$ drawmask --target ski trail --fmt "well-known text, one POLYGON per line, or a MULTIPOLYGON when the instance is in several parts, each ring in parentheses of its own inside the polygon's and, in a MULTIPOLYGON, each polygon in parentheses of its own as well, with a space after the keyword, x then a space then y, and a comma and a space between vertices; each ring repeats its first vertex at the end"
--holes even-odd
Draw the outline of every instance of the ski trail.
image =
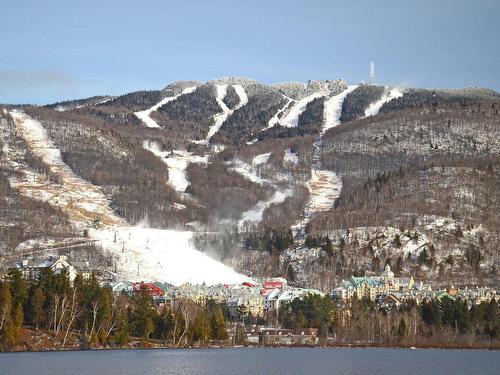
POLYGON ((318 91, 296 102, 292 107, 279 122, 279 124, 285 127, 297 127, 300 114, 304 112, 308 104, 315 99, 328 95, 328 91, 322 91, 318 91))
POLYGON ((333 96, 325 101, 324 108, 324 122, 321 133, 324 134, 327 130, 340 124, 340 119, 342 110, 342 106, 345 98, 348 94, 358 87, 357 85, 350 85, 347 89, 337 95, 333 96))
POLYGON ((340 124, 340 120, 344 98, 358 86, 350 85, 347 89, 325 101, 324 114, 324 121, 321 132, 313 145, 313 163, 311 169, 311 178, 306 182, 310 195, 309 199, 304 209, 302 217, 297 223, 292 226, 292 230, 295 236, 300 235, 305 235, 305 228, 308 222, 317 214, 321 212, 327 211, 333 207, 335 200, 339 197, 342 186, 341 180, 335 172, 322 168, 320 154, 323 134, 329 129, 340 124))
POLYGON ((77 176, 63 161, 59 150, 50 139, 45 128, 41 124, 24 113, 15 110, 8 112, 14 121, 14 125, 17 133, 23 140, 34 155, 42 160, 48 167, 51 173, 58 177, 58 183, 56 184, 39 174, 30 173, 29 167, 23 171, 26 178, 22 180, 12 180, 11 184, 22 193, 35 199, 45 201, 54 206, 62 209, 73 223, 82 224, 99 218, 104 225, 125 225, 126 221, 115 215, 109 205, 109 201, 100 188, 77 176))
POLYGON ((233 111, 233 112, 238 109, 239 109, 247 104, 249 100, 245 90, 242 85, 237 84, 232 86, 234 87, 234 88, 240 100, 240 101, 233 111))
POLYGON ((210 127, 207 135, 204 140, 194 140, 191 142, 198 144, 208 145, 211 139, 219 130, 228 117, 236 111, 248 103, 248 97, 242 85, 236 84, 237 85, 232 85, 236 92, 240 100, 238 104, 234 110, 229 109, 223 100, 225 97, 227 92, 228 84, 223 84, 221 85, 216 85, 216 100, 220 107, 222 111, 218 113, 213 116, 213 120, 214 124, 210 127))
POLYGON ((45 128, 38 122, 21 112, 13 111, 9 112, 14 121, 13 126, 0 126, 0 135, 4 141, 2 162, 6 161, 15 172, 22 177, 9 179, 11 186, 30 198, 43 201, 63 210, 74 224, 81 229, 86 228, 90 238, 98 241, 104 251, 112 257, 117 274, 117 278, 129 281, 157 281, 179 285, 189 282, 193 284, 204 284, 240 283, 251 280, 218 261, 199 251, 193 245, 193 232, 172 230, 152 229, 139 226, 132 227, 124 220, 114 215, 109 206, 109 202, 99 188, 80 178, 63 162, 60 152, 51 141, 45 128), (18 162, 24 160, 24 151, 8 141, 14 134, 18 134, 34 155, 41 159, 59 179, 60 183, 51 182, 47 177, 35 172, 25 163, 18 162), (92 228, 87 224, 98 217, 104 226, 98 229, 92 228))
POLYGON ((134 227, 127 227, 111 228, 104 230, 90 230, 89 234, 100 242, 101 246, 113 254, 113 259, 118 268, 121 278, 128 281, 137 282, 145 280, 167 283, 178 286, 188 282, 194 285, 238 284, 251 279, 238 273, 231 268, 199 251, 193 246, 193 232, 187 231, 166 230, 146 228, 139 225, 134 227))
POLYGON ((264 201, 260 201, 251 209, 243 213, 238 223, 238 227, 239 229, 243 228, 245 222, 257 223, 262 221, 263 217, 263 212, 269 207, 273 204, 278 204, 282 203, 289 197, 293 195, 293 189, 286 189, 284 190, 276 190, 270 199, 264 201))
POLYGON ((267 128, 263 130, 265 130, 269 129, 273 127, 277 124, 279 123, 281 115, 283 114, 288 107, 290 103, 294 101, 294 100, 288 97, 286 97, 287 101, 285 105, 280 109, 276 113, 273 117, 269 120, 267 128))
POLYGON ((150 117, 151 113, 155 112, 162 106, 169 102, 173 101, 183 95, 194 92, 196 90, 196 86, 192 87, 189 87, 183 90, 182 93, 174 96, 164 98, 159 102, 150 108, 139 112, 134 112, 134 115, 139 119, 144 122, 147 127, 154 128, 160 128, 156 121, 150 117))
POLYGON ((160 148, 155 142, 143 141, 143 148, 151 152, 160 159, 167 165, 169 174, 169 184, 177 191, 183 193, 189 185, 186 175, 186 169, 189 163, 197 163, 208 164, 208 156, 200 156, 194 155, 185 150, 163 151, 160 148))
POLYGON ((374 116, 378 114, 381 107, 386 103, 394 99, 401 97, 403 93, 399 88, 395 87, 391 89, 386 86, 381 98, 368 106, 368 107, 365 111, 365 117, 374 116))
POLYGON ((208 143, 213 136, 217 133, 224 122, 229 116, 233 111, 229 109, 223 100, 226 96, 228 84, 223 85, 216 85, 217 95, 216 100, 220 107, 222 111, 218 113, 213 116, 214 125, 210 127, 207 135, 203 143, 208 143))

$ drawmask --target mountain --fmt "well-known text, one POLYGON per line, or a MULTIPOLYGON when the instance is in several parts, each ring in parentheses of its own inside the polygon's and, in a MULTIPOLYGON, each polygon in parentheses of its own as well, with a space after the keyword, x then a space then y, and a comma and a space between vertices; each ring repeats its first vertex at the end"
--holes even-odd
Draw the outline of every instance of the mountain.
POLYGON ((470 88, 457 90, 405 88, 365 84, 353 85, 339 79, 281 83, 269 85, 245 78, 227 77, 206 82, 176 81, 159 90, 133 92, 116 97, 102 96, 41 106, 0 106, 0 260, 3 266, 25 254, 67 253, 76 259, 89 260, 100 272, 118 278, 162 281, 172 283, 233 283, 260 276, 284 276, 297 285, 316 287, 328 291, 341 279, 353 275, 379 273, 388 262, 398 273, 437 283, 473 284, 497 282, 500 198, 500 94, 488 89, 470 88))

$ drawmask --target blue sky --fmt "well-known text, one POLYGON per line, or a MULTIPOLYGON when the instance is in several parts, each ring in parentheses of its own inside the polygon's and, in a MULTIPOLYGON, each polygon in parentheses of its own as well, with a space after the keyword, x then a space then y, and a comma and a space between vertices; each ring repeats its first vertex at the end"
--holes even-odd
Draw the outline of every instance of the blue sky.
POLYGON ((28 103, 42 104, 64 99, 103 94, 118 94, 140 89, 161 88, 173 80, 192 79, 204 81, 222 76, 245 76, 269 83, 287 80, 298 80, 343 78, 353 83, 367 79, 369 61, 376 61, 377 82, 422 87, 451 87, 480 86, 500 90, 500 21, 500 0, 358 0, 354 1, 312 0, 185 0, 179 1, 157 0, 23 0, 1 0, 0 35, 0 103, 28 103))

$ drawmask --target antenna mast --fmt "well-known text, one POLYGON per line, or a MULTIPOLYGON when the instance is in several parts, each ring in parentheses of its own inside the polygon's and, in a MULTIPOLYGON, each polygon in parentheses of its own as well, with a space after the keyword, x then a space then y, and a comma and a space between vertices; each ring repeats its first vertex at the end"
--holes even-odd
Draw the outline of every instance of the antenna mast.
POLYGON ((369 81, 370 85, 371 84, 375 83, 375 63, 372 61, 370 64, 369 81))

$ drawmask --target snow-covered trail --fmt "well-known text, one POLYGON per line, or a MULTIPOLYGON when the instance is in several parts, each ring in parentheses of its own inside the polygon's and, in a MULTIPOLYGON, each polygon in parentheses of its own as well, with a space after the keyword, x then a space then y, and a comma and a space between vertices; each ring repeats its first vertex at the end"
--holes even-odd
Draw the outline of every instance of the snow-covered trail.
POLYGON ((282 119, 278 121, 280 125, 287 127, 297 127, 298 125, 299 116, 304 112, 308 104, 315 99, 323 97, 329 94, 329 92, 325 90, 321 90, 323 91, 318 91, 296 102, 286 113, 282 118, 282 119))
POLYGON ((350 85, 347 89, 337 95, 333 96, 325 101, 324 106, 324 121, 323 126, 321 131, 323 135, 327 130, 340 124, 340 120, 342 109, 342 107, 345 97, 355 89, 359 86, 355 85, 350 85))
POLYGON ((199 163, 206 164, 208 161, 208 156, 200 156, 194 155, 185 150, 162 151, 156 142, 144 141, 143 145, 144 149, 148 150, 163 161, 167 165, 169 174, 169 184, 177 191, 183 193, 189 185, 186 175, 186 169, 189 163, 199 163))
POLYGON ((108 254, 112 255, 118 277, 130 281, 160 281, 178 285, 188 282, 199 284, 240 283, 249 279, 194 248, 192 238, 195 232, 143 228, 142 226, 132 227, 124 220, 116 216, 109 207, 109 201, 98 187, 78 177, 62 160, 60 152, 50 139, 44 127, 38 122, 21 112, 12 111, 8 113, 14 118, 14 126, 0 127, 0 135, 4 141, 2 162, 6 161, 22 177, 10 180, 11 186, 30 198, 47 202, 63 211, 77 227, 88 229, 90 238, 97 241, 108 254), (52 182, 42 175, 33 171, 27 164, 18 162, 24 158, 24 152, 7 142, 13 131, 21 137, 33 154, 41 159, 59 179, 61 183, 52 182), (104 226, 100 229, 89 228, 88 223, 98 217, 104 226))
POLYGON ((278 124, 282 115, 288 107, 290 103, 294 101, 292 98, 286 97, 287 101, 285 105, 276 112, 276 114, 269 120, 267 128, 263 130, 269 129, 273 127, 277 124, 278 124))
POLYGON ((313 145, 313 163, 311 169, 311 176, 306 185, 308 188, 310 196, 303 213, 302 218, 291 227, 295 235, 303 235, 307 224, 315 215, 321 212, 327 211, 333 207, 335 200, 339 197, 342 186, 341 180, 335 172, 322 168, 320 154, 323 134, 329 129, 339 125, 343 103, 347 95, 357 87, 356 85, 350 85, 347 89, 325 101, 324 114, 324 122, 320 133, 313 145))
MULTIPOLYGON (((271 152, 257 155, 252 159, 251 165, 240 160, 234 160, 226 164, 230 167, 230 169, 240 174, 247 179, 259 185, 270 184, 274 189, 274 193, 269 199, 257 202, 252 208, 242 213, 241 217, 238 223, 238 227, 241 229, 244 225, 245 222, 258 223, 262 220, 264 210, 271 206, 273 204, 279 204, 285 201, 287 197, 293 196, 293 189, 280 187, 274 182, 269 179, 262 177, 258 171, 258 169, 264 166, 269 160, 271 152)), ((280 175, 275 175, 276 179, 280 179, 280 175)))
POLYGON ((305 216, 310 218, 317 213, 320 212, 326 211, 332 208, 335 200, 339 197, 342 185, 341 179, 337 176, 335 172, 327 170, 319 170, 313 169, 311 172, 311 178, 307 183, 310 193, 310 198, 305 210, 305 216))
POLYGON ((224 101, 224 99, 227 93, 228 85, 224 84, 222 85, 216 85, 216 92, 217 90, 216 100, 220 107, 222 111, 214 115, 213 118, 214 123, 209 129, 208 133, 206 137, 203 141, 196 143, 201 143, 208 144, 212 137, 218 132, 222 125, 232 113, 247 104, 249 100, 245 90, 242 86, 238 84, 233 86, 240 100, 237 106, 232 110, 228 108, 224 101))
POLYGON ((241 283, 250 279, 238 273, 229 267, 201 252, 195 249, 192 244, 193 238, 193 232, 143 228, 139 226, 133 227, 110 228, 105 230, 91 230, 89 235, 99 240, 102 246, 113 254, 113 260, 117 265, 118 272, 127 281, 139 281, 143 280, 165 282, 178 286, 185 283, 198 284, 204 283, 208 285, 241 283))
POLYGON ((194 86, 192 87, 188 87, 183 90, 182 93, 174 96, 164 98, 159 102, 150 108, 142 111, 136 112, 134 114, 137 118, 144 122, 147 127, 154 128, 158 128, 160 127, 155 120, 150 117, 151 113, 155 112, 162 106, 169 102, 173 101, 177 99, 182 95, 194 92, 198 87, 194 86))
POLYGON ((59 184, 54 184, 41 175, 30 171, 29 168, 23 168, 19 165, 17 166, 20 172, 24 174, 25 178, 21 180, 11 180, 11 185, 22 193, 35 199, 45 201, 54 206, 63 209, 74 224, 81 224, 99 218, 104 225, 122 225, 127 224, 123 219, 115 215, 109 205, 109 201, 100 188, 77 176, 63 161, 59 150, 50 139, 45 128, 40 123, 22 112, 13 110, 8 113, 14 120, 14 125, 19 135, 33 154, 41 159, 49 168, 51 172, 59 178, 59 184))
POLYGON ((389 89, 389 87, 385 87, 384 93, 382 95, 380 99, 369 105, 365 112, 365 117, 374 116, 378 114, 381 107, 386 103, 392 100, 400 97, 403 95, 403 91, 396 87, 389 89))
POLYGON ((238 84, 234 85, 233 86, 239 98, 239 102, 238 104, 233 111, 237 110, 246 105, 247 104, 248 104, 249 99, 245 90, 243 86, 238 84))
POLYGON ((257 223, 262 221, 263 215, 264 210, 271 206, 273 204, 279 204, 284 202, 287 197, 291 197, 293 194, 293 189, 285 189, 283 190, 276 190, 270 199, 264 201, 260 201, 251 209, 243 213, 238 223, 238 227, 241 229, 244 225, 245 222, 257 223))

